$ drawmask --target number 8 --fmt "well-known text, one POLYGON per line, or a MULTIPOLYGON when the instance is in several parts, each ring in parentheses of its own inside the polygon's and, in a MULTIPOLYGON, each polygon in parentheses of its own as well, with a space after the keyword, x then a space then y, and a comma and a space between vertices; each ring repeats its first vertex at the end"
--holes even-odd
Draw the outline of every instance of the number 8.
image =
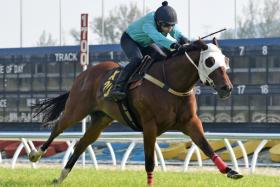
POLYGON ((262 53, 263 55, 267 55, 268 53, 268 47, 267 46, 263 46, 262 49, 262 53))

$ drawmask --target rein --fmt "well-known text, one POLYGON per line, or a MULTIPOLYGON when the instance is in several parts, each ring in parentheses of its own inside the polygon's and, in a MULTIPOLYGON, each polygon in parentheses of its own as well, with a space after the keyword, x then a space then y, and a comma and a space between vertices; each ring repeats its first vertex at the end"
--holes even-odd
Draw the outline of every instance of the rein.
MULTIPOLYGON (((176 91, 171 88, 166 84, 167 81, 165 73, 164 61, 162 69, 163 73, 164 83, 150 75, 146 73, 144 76, 145 79, 156 85, 165 90, 166 90, 174 95, 179 96, 187 96, 193 93, 193 88, 190 90, 186 92, 180 92, 176 91)), ((215 84, 213 80, 204 72, 200 69, 199 69, 198 65, 196 65, 192 59, 185 50, 185 55, 187 58, 191 63, 197 70, 199 75, 204 77, 206 81, 204 83, 206 82, 207 83, 212 87, 215 87, 215 84)), ((202 55, 203 52, 201 50, 200 54, 200 58, 198 63, 200 64, 201 63, 202 55)))
POLYGON ((165 64, 166 60, 164 60, 163 63, 162 67, 163 79, 165 84, 167 84, 167 79, 165 71, 165 64))

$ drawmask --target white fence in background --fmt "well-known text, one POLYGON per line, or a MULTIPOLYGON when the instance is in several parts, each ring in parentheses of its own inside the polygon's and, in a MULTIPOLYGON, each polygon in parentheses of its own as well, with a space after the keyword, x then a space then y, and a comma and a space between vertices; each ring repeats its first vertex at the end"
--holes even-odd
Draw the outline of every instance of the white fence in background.
MULTIPOLYGON (((223 139, 232 159, 232 163, 236 170, 239 171, 239 168, 237 160, 231 145, 229 142, 229 139, 235 139, 240 147, 243 155, 245 168, 250 169, 250 173, 254 173, 257 164, 259 153, 264 147, 269 140, 280 140, 280 134, 249 133, 205 133, 206 138, 209 140, 219 140, 223 139), (255 150, 250 164, 245 148, 241 140, 250 140, 255 139, 262 140, 255 150)), ((137 132, 121 133, 109 133, 104 132, 98 140, 99 141, 105 142, 110 152, 112 160, 112 165, 116 166, 117 164, 114 150, 110 142, 131 142, 127 149, 122 159, 121 164, 121 169, 124 170, 128 159, 130 154, 137 143, 142 143, 143 141, 142 133, 137 132)), ((21 150, 25 148, 26 152, 29 153, 31 149, 36 149, 32 141, 39 140, 45 140, 49 137, 49 133, 12 133, 0 132, 0 140, 6 140, 4 139, 15 140, 20 140, 21 142, 17 148, 13 156, 11 163, 11 167, 15 168, 17 160, 21 150)), ((62 162, 62 166, 64 167, 73 151, 73 148, 77 140, 84 135, 81 133, 64 133, 54 140, 66 141, 68 145, 68 148, 64 155, 62 162)), ((163 134, 157 138, 157 143, 162 141, 166 142, 175 141, 187 141, 191 139, 180 132, 168 132, 163 134)), ((193 153, 197 154, 198 161, 198 165, 202 167, 202 162, 200 152, 198 147, 193 143, 186 156, 182 169, 184 172, 188 171, 190 160, 193 153)), ((166 166, 165 161, 162 155, 161 150, 156 142, 156 165, 158 165, 158 158, 159 158, 161 166, 162 171, 166 171, 166 166)), ((98 168, 98 165, 92 146, 90 146, 86 149, 88 150, 95 168, 98 168)), ((32 167, 35 168, 37 163, 32 163, 32 167)), ((0 163, 2 162, 2 158, 0 153, 0 163)))

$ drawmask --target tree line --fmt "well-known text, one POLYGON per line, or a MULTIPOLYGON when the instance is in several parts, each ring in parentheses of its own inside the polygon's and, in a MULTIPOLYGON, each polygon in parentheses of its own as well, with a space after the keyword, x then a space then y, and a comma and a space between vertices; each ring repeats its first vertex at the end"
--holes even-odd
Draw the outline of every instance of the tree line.
MULTIPOLYGON (((231 28, 221 34, 220 39, 247 38, 275 37, 280 37, 280 0, 264 0, 262 5, 259 0, 250 0, 247 5, 243 6, 243 15, 238 16, 237 20, 237 24, 236 37, 235 34, 235 30, 231 28)), ((102 33, 102 16, 94 18, 90 24, 90 31, 94 33, 98 36, 99 43, 119 43, 121 35, 128 25, 134 21, 142 16, 141 11, 138 7, 136 3, 131 3, 127 5, 120 5, 109 12, 109 16, 104 19, 104 33, 102 33)), ((50 46, 57 45, 59 42, 55 40, 50 33, 43 31, 40 37, 37 42, 37 46, 50 46)), ((69 33, 76 43, 79 44, 80 38, 80 32, 73 28, 69 33)))

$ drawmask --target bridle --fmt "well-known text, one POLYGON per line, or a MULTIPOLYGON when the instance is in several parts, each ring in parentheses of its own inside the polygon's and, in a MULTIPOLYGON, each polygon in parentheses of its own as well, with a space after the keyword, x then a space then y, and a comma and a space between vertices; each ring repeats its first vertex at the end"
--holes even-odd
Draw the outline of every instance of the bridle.
MULTIPOLYGON (((188 59, 193 65, 197 70, 199 74, 203 74, 206 78, 207 83, 212 87, 215 87, 215 84, 213 80, 207 75, 198 68, 198 67, 191 58, 188 54, 189 53, 185 52, 185 55, 188 59)), ((200 59, 199 62, 200 64, 200 59)))
MULTIPOLYGON (((204 84, 208 83, 211 87, 215 87, 215 84, 213 80, 209 76, 211 72, 212 72, 219 67, 225 67, 226 71, 230 67, 224 62, 226 57, 222 54, 221 50, 218 47, 212 47, 216 45, 212 44, 208 44, 208 49, 200 52, 200 56, 199 61, 197 66, 195 63, 188 54, 189 53, 185 52, 185 55, 187 58, 193 65, 197 70, 201 81, 204 84), (208 71, 208 73, 204 72, 205 68, 203 68, 205 63, 205 60, 210 57, 213 57, 220 60, 216 61, 215 59, 215 65, 213 65, 217 68, 212 68, 212 70, 208 71), (214 48, 214 50, 212 49, 214 48)), ((210 69, 209 67, 208 69, 210 69)))
MULTIPOLYGON (((222 53, 217 47, 213 49, 217 49, 215 50, 211 50, 211 47, 209 43, 208 46, 210 48, 210 50, 205 50, 200 52, 200 56, 199 61, 197 66, 188 54, 189 53, 185 52, 185 55, 187 58, 193 65, 197 70, 201 81, 205 84, 207 82, 210 86, 215 87, 214 81, 209 77, 209 74, 219 67, 220 67, 224 66, 226 69, 230 69, 229 68, 224 61, 224 59, 223 60, 219 59, 219 61, 215 62, 214 68, 215 66, 216 68, 209 73, 205 73, 202 68, 204 67, 202 65, 206 59, 212 55, 216 56, 217 58, 225 58, 225 57, 222 53)), ((179 96, 188 96, 192 94, 193 93, 193 89, 191 89, 186 92, 178 92, 169 87, 166 83, 165 71, 164 66, 164 62, 163 64, 163 70, 164 82, 163 82, 159 80, 147 73, 144 76, 144 78, 157 86, 169 92, 174 95, 179 96)))

